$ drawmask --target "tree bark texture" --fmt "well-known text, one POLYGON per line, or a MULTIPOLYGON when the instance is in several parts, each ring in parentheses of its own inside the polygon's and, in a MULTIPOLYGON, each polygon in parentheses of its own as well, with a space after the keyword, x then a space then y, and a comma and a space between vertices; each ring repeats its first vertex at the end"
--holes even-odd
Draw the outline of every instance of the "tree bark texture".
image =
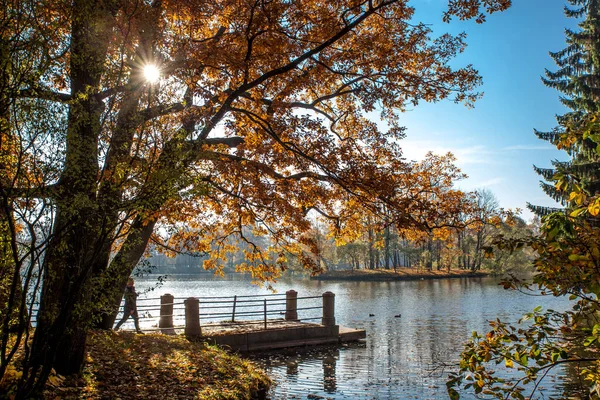
POLYGON ((106 1, 76 0, 73 4, 71 54, 71 90, 75 101, 71 104, 68 117, 67 150, 64 168, 59 183, 60 187, 56 202, 56 214, 53 237, 48 246, 44 261, 43 276, 44 280, 35 336, 32 345, 31 379, 42 365, 42 378, 53 366, 59 374, 67 375, 79 371, 83 360, 86 334, 89 324, 89 279, 93 270, 102 267, 94 264, 102 262, 110 250, 109 234, 96 203, 96 190, 98 171, 98 140, 100 129, 100 114, 104 105, 92 95, 87 97, 86 93, 99 85, 107 51, 108 35, 114 23, 114 19, 106 1))

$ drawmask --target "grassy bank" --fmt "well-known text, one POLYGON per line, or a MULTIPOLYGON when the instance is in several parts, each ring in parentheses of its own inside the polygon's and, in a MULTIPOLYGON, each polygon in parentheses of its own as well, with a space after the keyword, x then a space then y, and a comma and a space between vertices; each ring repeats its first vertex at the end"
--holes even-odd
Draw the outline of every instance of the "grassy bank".
MULTIPOLYGON (((211 399, 262 399, 272 383, 265 372, 252 363, 217 348, 199 343, 192 343, 181 337, 156 334, 137 335, 132 333, 118 332, 92 332, 88 338, 87 360, 81 377, 52 377, 44 395, 45 399, 211 399)), ((4 390, 9 382, 3 381, 4 390)))
POLYGON ((407 280, 434 279, 452 278, 473 277, 479 277, 488 276, 490 273, 479 271, 474 272, 468 270, 456 269, 430 270, 411 268, 398 268, 397 270, 377 269, 369 270, 365 269, 357 270, 329 271, 312 278, 318 280, 340 280, 363 281, 384 281, 407 280))

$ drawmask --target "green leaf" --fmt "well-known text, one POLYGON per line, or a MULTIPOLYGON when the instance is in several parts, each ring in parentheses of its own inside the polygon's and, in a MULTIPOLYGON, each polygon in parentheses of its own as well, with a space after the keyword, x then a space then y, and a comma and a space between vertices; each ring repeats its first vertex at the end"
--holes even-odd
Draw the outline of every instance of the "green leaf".
POLYGON ((591 336, 589 337, 588 337, 584 340, 583 345, 587 347, 588 346, 589 346, 595 342, 597 341, 597 337, 591 336))
POLYGON ((564 349, 560 351, 560 355, 562 359, 568 359, 568 354, 564 349))
POLYGON ((460 399, 460 395, 459 394, 455 389, 451 388, 450 387, 447 391, 448 395, 451 400, 456 400, 460 399))
POLYGON ((598 144, 600 144, 600 134, 590 134, 589 132, 585 132, 589 135, 588 137, 593 141, 598 144))
POLYGON ((533 317, 533 313, 528 313, 524 315, 522 315, 524 316, 519 319, 519 323, 524 322, 522 321, 526 321, 532 318, 533 317))

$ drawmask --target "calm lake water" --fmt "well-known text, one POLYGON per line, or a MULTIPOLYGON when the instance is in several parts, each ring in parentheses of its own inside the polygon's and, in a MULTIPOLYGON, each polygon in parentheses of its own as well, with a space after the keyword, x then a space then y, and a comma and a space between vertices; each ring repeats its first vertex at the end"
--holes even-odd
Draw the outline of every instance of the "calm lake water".
MULTIPOLYGON (((340 325, 367 330, 367 339, 362 343, 320 348, 293 349, 250 356, 265 368, 277 384, 271 394, 271 399, 447 399, 445 381, 449 369, 442 366, 455 362, 465 340, 469 338, 473 330, 487 331, 488 321, 497 318, 514 321, 538 305, 559 310, 567 307, 565 299, 531 296, 516 292, 503 290, 495 278, 471 278, 398 282, 327 282, 304 280, 282 280, 274 286, 280 294, 294 288, 300 297, 317 296, 327 291, 335 292, 336 322, 340 325)), ((259 288, 244 280, 171 276, 163 285, 140 297, 157 297, 167 292, 179 297, 223 296, 269 294, 267 290, 259 288)), ((556 383, 556 377, 548 377, 537 395, 541 398, 562 397, 565 389, 556 383)), ((136 287, 141 292, 155 285, 155 279, 137 280, 136 287)), ((299 310, 299 318, 320 317, 320 310, 308 310, 305 315, 299 310)), ((463 398, 475 398, 469 393, 464 393, 463 398)), ((300 300, 298 307, 304 307, 300 300)))

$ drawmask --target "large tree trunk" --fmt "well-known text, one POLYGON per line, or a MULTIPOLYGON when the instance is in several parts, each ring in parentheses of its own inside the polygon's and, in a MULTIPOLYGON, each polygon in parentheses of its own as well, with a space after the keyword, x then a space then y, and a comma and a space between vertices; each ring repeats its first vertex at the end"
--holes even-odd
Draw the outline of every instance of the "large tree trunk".
MULTIPOLYGON (((20 296, 20 292, 15 292, 21 288, 20 275, 14 260, 13 243, 15 232, 11 227, 12 217, 12 201, 6 197, 1 197, 0 202, 0 331, 3 335, 3 340, 7 340, 8 331, 13 329, 17 316, 15 312, 19 305, 15 302, 20 296)), ((4 89, 0 91, 0 188, 10 188, 12 181, 10 171, 14 171, 16 155, 14 153, 16 145, 10 131, 10 109, 11 65, 8 44, 4 39, 0 37, 0 88, 4 89)), ((2 376, 4 364, 0 369, 0 379, 2 376)), ((2 359, 4 362, 4 353, 2 359)))
POLYGON ((59 183, 60 188, 56 201, 57 210, 53 235, 45 254, 43 270, 43 287, 35 334, 31 350, 30 376, 25 390, 28 396, 42 387, 52 367, 60 374, 66 375, 79 371, 83 361, 85 341, 93 310, 90 301, 89 279, 93 270, 100 269, 105 255, 110 249, 109 233, 104 225, 96 203, 98 168, 98 138, 100 131, 100 116, 103 106, 102 102, 95 97, 87 94, 90 90, 98 87, 103 70, 109 37, 114 21, 109 1, 74 0, 73 7, 71 46, 71 92, 75 100, 70 106, 68 119, 67 148, 64 170, 59 183), (35 378, 40 368, 42 372, 39 378, 35 378))
MULTIPOLYGON (((55 236, 49 246, 44 261, 44 281, 36 330, 32 346, 32 374, 36 373, 37 369, 43 366, 42 378, 53 368, 60 374, 66 375, 80 371, 83 360, 86 336, 93 313, 91 298, 90 276, 99 255, 105 252, 111 245, 99 241, 97 237, 102 237, 101 230, 97 228, 97 218, 90 218, 92 211, 79 210, 88 217, 86 223, 73 216, 70 221, 66 215, 71 213, 60 210, 56 219, 56 227, 55 236)), ((43 378, 39 382, 43 382, 43 378)))

